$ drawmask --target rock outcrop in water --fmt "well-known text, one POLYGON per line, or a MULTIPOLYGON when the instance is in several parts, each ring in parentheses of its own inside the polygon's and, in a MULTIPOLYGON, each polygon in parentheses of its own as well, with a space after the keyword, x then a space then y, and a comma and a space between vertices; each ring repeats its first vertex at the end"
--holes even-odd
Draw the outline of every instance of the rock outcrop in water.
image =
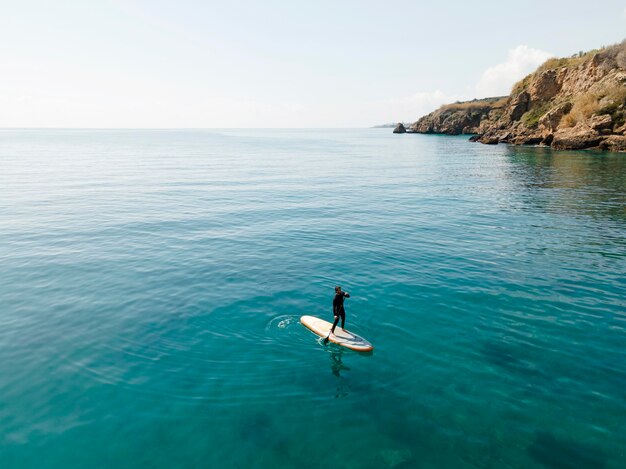
POLYGON ((396 127, 394 128, 393 133, 406 133, 406 130, 403 124, 402 123, 398 123, 396 127))
POLYGON ((507 143, 519 145, 528 144, 550 146, 555 149, 577 149, 596 148, 614 151, 626 151, 626 40, 620 44, 566 58, 550 59, 514 86, 510 96, 501 99, 491 98, 447 105, 420 119, 409 127, 409 131, 424 133, 458 134, 471 133, 476 134, 471 140, 487 144, 507 143))

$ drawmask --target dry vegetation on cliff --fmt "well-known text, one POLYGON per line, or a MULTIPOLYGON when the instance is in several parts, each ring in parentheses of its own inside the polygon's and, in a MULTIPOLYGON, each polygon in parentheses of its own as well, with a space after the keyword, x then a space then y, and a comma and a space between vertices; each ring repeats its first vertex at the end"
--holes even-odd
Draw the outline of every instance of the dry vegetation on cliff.
MULTIPOLYGON (((624 123, 624 113, 618 108, 626 102, 626 87, 624 82, 604 82, 600 81, 592 84, 587 91, 569 96, 567 101, 572 105, 570 112, 564 115, 561 122, 564 128, 570 128, 584 122, 595 115, 610 115, 618 126, 624 123)), ((580 52, 568 58, 550 58, 534 72, 515 84, 512 91, 512 96, 528 90, 534 79, 539 75, 545 72, 552 71, 562 73, 566 71, 571 72, 593 60, 606 69, 626 69, 626 40, 621 43, 584 53, 580 52)), ((536 127, 540 118, 549 110, 549 103, 536 103, 522 118, 522 122, 531 128, 536 127)))
POLYGON ((618 126, 624 123, 624 113, 619 111, 619 106, 626 102, 626 86, 614 85, 602 86, 581 95, 572 100, 573 105, 571 110, 568 114, 564 116, 562 122, 564 127, 573 127, 579 123, 583 123, 594 115, 610 115, 618 126))
POLYGON ((596 147, 617 151, 626 151, 626 40, 618 44, 564 58, 551 58, 526 77, 514 85, 510 96, 503 98, 492 98, 445 105, 410 126, 415 132, 456 134, 463 133, 479 133, 475 139, 484 143, 543 144, 559 149, 578 149, 596 147))
POLYGON ((502 107, 506 103, 507 97, 490 97, 492 98, 477 99, 471 100, 473 101, 458 102, 442 105, 438 110, 445 111, 450 111, 454 112, 459 111, 480 111, 493 108, 502 107))

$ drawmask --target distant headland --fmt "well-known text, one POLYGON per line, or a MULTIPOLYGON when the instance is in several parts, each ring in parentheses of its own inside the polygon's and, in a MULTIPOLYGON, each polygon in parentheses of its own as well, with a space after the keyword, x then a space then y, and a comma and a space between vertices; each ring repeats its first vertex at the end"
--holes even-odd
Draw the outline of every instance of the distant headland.
POLYGON ((487 144, 508 143, 518 145, 543 145, 558 149, 582 149, 595 148, 612 151, 626 151, 626 40, 619 44, 565 58, 551 58, 514 86, 509 96, 488 98, 445 105, 408 126, 399 123, 394 129, 394 133, 433 133, 453 135, 473 134, 470 140, 487 144))
POLYGON ((394 128, 398 125, 395 123, 386 123, 388 124, 375 125, 370 128, 394 128))

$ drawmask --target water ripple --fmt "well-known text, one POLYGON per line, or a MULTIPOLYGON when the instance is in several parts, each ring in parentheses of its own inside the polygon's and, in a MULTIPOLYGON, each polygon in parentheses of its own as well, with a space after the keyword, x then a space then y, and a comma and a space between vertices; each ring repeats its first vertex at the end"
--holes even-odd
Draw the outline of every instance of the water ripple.
POLYGON ((626 159, 615 154, 552 152, 546 149, 472 145, 463 138, 412 135, 409 139, 374 130, 310 131, 4 131, 0 131, 0 413, 0 459, 15 467, 32 467, 45 460, 50 467, 67 467, 69 453, 82 468, 101 464, 154 466, 153 456, 197 466, 274 467, 277 460, 297 468, 311 465, 308 449, 341 436, 342 445, 314 459, 316 465, 338 465, 351 460, 359 467, 532 467, 536 465, 619 467, 625 441, 622 418, 626 377, 625 333, 626 159), (348 290, 347 327, 372 341, 377 351, 367 356, 326 344, 298 323, 304 313, 332 320, 331 297, 336 283, 348 290))

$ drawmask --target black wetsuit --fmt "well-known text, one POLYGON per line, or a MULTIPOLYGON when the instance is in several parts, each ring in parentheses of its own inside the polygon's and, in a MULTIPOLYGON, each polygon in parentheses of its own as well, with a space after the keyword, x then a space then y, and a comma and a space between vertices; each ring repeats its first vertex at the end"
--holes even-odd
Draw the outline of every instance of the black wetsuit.
POLYGON ((342 321, 342 329, 344 328, 345 322, 345 312, 343 302, 344 304, 344 298, 348 298, 351 296, 347 293, 342 291, 335 294, 333 301, 333 312, 335 319, 332 329, 333 333, 336 325, 340 317, 342 321))

